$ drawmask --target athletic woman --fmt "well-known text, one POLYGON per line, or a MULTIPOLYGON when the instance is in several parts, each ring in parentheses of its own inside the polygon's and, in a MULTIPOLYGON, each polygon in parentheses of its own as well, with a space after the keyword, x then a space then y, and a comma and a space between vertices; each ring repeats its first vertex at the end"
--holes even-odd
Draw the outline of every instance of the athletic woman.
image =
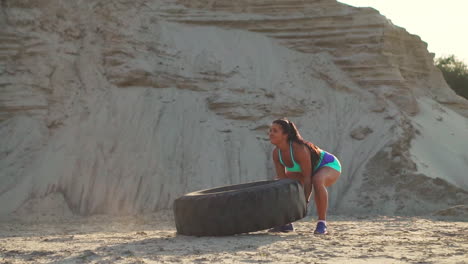
MULTIPOLYGON (((327 229, 326 216, 328 205, 328 193, 326 188, 335 183, 341 174, 341 165, 337 158, 333 155, 321 149, 312 143, 304 140, 299 133, 294 123, 286 119, 280 119, 273 121, 269 131, 270 142, 276 146, 272 154, 278 179, 291 178, 299 180, 304 187, 305 197, 308 205, 313 188, 315 203, 318 215, 318 221, 314 234, 328 234, 327 229)), ((273 232, 287 232, 294 231, 293 223, 271 229, 269 230, 273 232)))

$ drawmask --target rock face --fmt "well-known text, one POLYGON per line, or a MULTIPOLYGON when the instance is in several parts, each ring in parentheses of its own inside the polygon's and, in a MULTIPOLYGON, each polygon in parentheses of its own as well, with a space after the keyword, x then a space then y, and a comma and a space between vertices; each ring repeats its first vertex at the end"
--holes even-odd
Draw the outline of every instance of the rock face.
POLYGON ((101 213, 121 214, 147 212, 171 207, 174 199, 184 193, 199 189, 273 178, 272 146, 266 135, 269 123, 279 117, 288 117, 297 124, 303 137, 338 156, 344 166, 341 178, 330 190, 330 213, 374 213, 421 214, 468 202, 468 163, 466 135, 468 131, 468 103, 449 89, 420 38, 394 25, 374 9, 350 7, 333 0, 297 1, 275 0, 255 1, 171 0, 103 1, 85 0, 79 2, 50 0, 42 1, 1 1, 0 29, 0 202, 0 216, 43 208, 83 215, 101 213), (60 200, 64 209, 56 209, 60 200), (54 206, 43 205, 54 200, 54 206))

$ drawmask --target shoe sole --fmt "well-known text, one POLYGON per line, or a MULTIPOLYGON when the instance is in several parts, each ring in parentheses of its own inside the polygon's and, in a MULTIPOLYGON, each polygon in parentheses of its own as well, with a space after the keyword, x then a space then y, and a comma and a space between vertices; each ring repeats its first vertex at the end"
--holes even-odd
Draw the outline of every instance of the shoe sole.
POLYGON ((314 231, 314 234, 319 235, 328 235, 329 234, 327 230, 325 233, 321 233, 314 231))

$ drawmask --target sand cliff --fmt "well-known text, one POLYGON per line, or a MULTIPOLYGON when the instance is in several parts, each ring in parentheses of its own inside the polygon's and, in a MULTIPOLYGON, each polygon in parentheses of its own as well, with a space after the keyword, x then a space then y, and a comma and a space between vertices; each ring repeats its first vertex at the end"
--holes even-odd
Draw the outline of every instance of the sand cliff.
POLYGON ((296 122, 303 136, 339 157, 343 166, 343 173, 338 183, 330 189, 330 211, 334 213, 425 214, 468 202, 468 102, 451 91, 433 64, 433 58, 420 38, 393 24, 373 9, 351 7, 332 0, 302 1, 159 1, 67 2, 49 0, 38 3, 31 1, 3 1, 0 22, 0 201, 0 216, 46 212, 61 214, 131 213, 148 212, 171 207, 173 199, 186 192, 203 188, 274 178, 271 149, 266 133, 272 119, 285 116, 296 122))

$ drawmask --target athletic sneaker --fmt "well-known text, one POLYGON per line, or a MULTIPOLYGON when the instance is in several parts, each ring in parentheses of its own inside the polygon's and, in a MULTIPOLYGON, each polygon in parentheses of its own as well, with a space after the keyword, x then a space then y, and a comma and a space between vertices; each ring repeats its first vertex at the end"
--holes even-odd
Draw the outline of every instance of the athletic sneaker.
POLYGON ((294 231, 294 227, 292 223, 291 223, 281 226, 269 229, 268 232, 281 232, 285 233, 294 231))
POLYGON ((327 229, 327 228, 326 224, 322 222, 318 222, 316 228, 314 232, 314 234, 324 234, 322 235, 328 234, 327 229))

